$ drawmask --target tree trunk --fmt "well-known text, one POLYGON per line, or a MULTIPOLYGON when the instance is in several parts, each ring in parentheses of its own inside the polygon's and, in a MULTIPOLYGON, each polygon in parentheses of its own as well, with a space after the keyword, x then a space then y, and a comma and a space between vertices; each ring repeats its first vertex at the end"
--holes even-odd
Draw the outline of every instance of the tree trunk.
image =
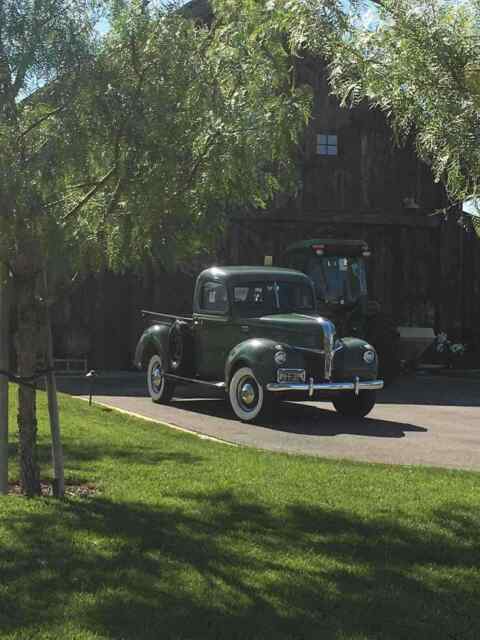
POLYGON ((64 497, 64 462, 60 426, 58 401, 55 374, 53 370, 54 361, 50 311, 49 304, 47 298, 48 289, 46 272, 44 272, 45 323, 46 325, 46 358, 45 360, 46 368, 51 370, 46 375, 46 383, 52 443, 52 459, 54 471, 53 491, 53 495, 60 498, 64 497))
MULTIPOLYGON (((8 378, 0 374, 0 495, 8 493, 8 407, 9 403, 8 388, 8 378)), ((9 309, 8 270, 4 265, 0 263, 0 369, 7 371, 9 370, 9 309)))
MULTIPOLYGON (((29 379, 35 374, 37 363, 37 345, 39 320, 38 315, 38 307, 35 295, 36 276, 34 270, 23 271, 21 276, 15 278, 17 298, 18 328, 16 338, 17 368, 20 376, 29 379)), ((18 390, 18 408, 17 421, 19 432, 19 452, 22 490, 28 496, 40 495, 41 491, 37 449, 36 389, 34 383, 30 384, 20 384, 18 390)))

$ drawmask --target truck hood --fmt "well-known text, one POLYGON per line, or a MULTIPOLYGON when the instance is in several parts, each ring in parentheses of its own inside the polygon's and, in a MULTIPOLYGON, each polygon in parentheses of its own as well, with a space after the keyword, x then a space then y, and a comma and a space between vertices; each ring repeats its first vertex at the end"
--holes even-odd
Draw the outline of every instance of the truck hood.
POLYGON ((324 344, 324 327, 326 322, 330 322, 325 318, 317 314, 310 314, 291 313, 287 314, 276 314, 268 315, 257 318, 248 319, 245 323, 249 325, 259 337, 267 337, 282 342, 286 342, 292 346, 310 347, 314 349, 323 348, 324 344))
POLYGON ((280 327, 296 331, 300 330, 303 328, 314 329, 322 326, 326 318, 317 314, 310 314, 291 313, 287 314, 275 314, 263 316, 254 320, 259 323, 266 323, 276 327, 280 327))

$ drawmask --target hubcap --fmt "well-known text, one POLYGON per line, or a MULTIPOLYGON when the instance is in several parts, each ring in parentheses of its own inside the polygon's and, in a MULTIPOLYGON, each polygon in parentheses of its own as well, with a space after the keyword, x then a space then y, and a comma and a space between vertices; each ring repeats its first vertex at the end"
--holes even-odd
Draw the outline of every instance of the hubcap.
POLYGON ((160 391, 162 385, 163 379, 163 375, 161 367, 158 364, 152 371, 151 379, 152 385, 152 386, 156 392, 160 391))
POLYGON ((255 398, 255 391, 251 383, 247 383, 242 386, 241 393, 241 398, 244 403, 248 405, 250 405, 254 402, 255 398))
POLYGON ((256 389, 253 383, 249 381, 247 381, 241 384, 240 389, 239 397, 242 403, 246 408, 251 409, 254 404, 255 404, 257 396, 256 389))

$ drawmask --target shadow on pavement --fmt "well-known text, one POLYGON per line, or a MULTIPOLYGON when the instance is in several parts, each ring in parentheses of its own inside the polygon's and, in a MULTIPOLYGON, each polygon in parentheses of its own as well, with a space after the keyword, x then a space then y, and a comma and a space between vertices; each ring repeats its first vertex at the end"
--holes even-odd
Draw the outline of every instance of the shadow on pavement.
MULTIPOLYGON (((145 375, 133 372, 131 373, 126 372, 119 376, 112 374, 101 374, 94 380, 93 387, 93 396, 132 397, 148 397, 148 393, 145 382, 145 375)), ((75 396, 89 396, 91 386, 88 379, 84 377, 74 376, 57 376, 57 386, 59 391, 75 396)))
MULTIPOLYGON (((425 376, 409 376, 400 378, 388 388, 377 393, 377 404, 400 404, 411 405, 480 407, 480 380, 425 376)), ((148 397, 144 373, 132 372, 119 375, 113 374, 100 374, 94 384, 94 396, 125 397, 148 397)), ((58 387, 60 391, 73 395, 85 396, 89 394, 90 385, 86 378, 74 377, 58 377, 58 387)), ((212 397, 212 390, 197 385, 176 388, 176 395, 182 398, 197 398, 212 397)), ((223 397, 223 392, 219 392, 218 398, 223 397)))
MULTIPOLYGON (((429 429, 410 424, 367 417, 363 419, 342 417, 334 411, 315 406, 289 402, 281 402, 276 408, 271 418, 260 421, 252 425, 252 429, 259 426, 264 428, 297 434, 316 436, 356 435, 385 438, 403 438, 407 432, 416 432, 425 433, 429 429)), ((192 399, 180 398, 174 398, 170 405, 178 409, 227 420, 236 421, 229 404, 223 399, 217 398, 197 398, 192 399)))
POLYGON ((434 376, 419 375, 401 377, 388 388, 377 393, 377 404, 398 404, 467 407, 480 407, 480 380, 461 378, 453 378, 434 376))

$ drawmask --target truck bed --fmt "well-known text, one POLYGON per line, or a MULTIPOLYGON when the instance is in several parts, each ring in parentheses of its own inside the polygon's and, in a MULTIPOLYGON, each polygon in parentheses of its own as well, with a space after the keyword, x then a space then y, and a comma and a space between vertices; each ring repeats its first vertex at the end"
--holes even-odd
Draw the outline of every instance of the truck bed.
POLYGON ((142 317, 146 318, 154 322, 164 324, 172 324, 177 320, 179 320, 193 324, 193 318, 184 316, 175 315, 160 313, 154 311, 146 310, 141 310, 142 317))

